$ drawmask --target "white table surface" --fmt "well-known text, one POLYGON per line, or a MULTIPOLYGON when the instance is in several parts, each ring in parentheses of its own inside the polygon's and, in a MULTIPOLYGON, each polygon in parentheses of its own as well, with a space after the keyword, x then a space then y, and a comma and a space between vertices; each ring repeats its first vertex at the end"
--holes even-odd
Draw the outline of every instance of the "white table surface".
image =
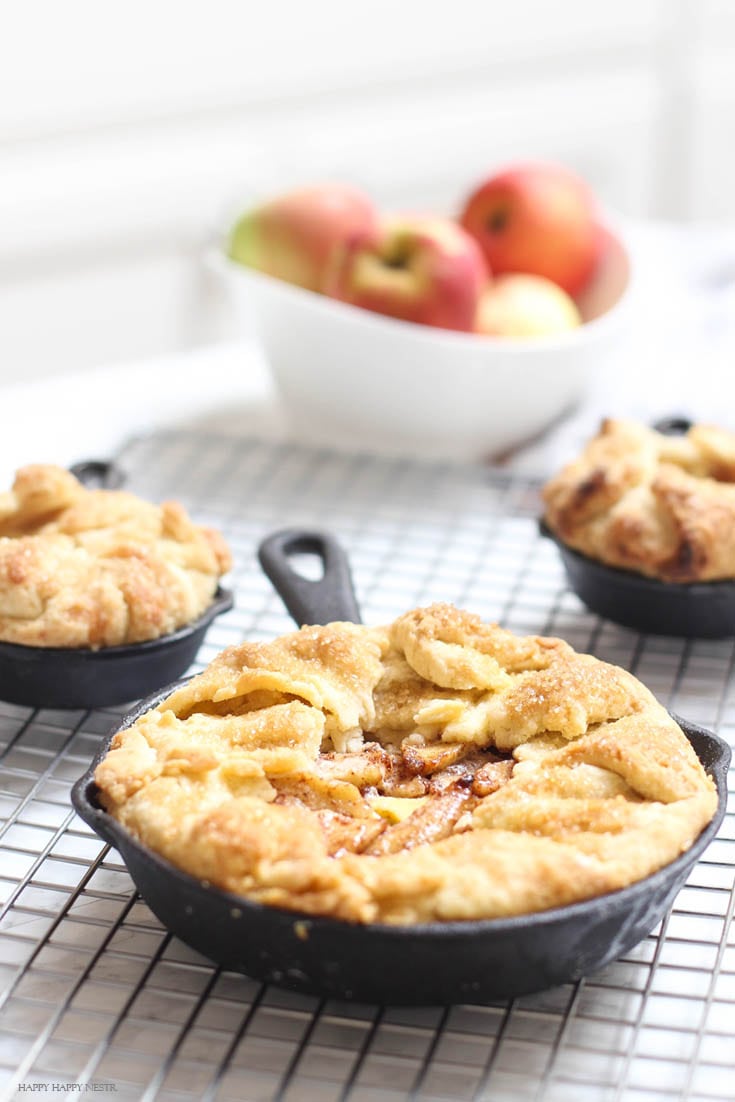
MULTIPOLYGON (((579 408, 537 442, 512 458, 513 464, 544 475, 577 446, 603 415, 649 417, 684 412, 696 419, 715 421, 735 429, 735 231, 637 223, 627 228, 635 275, 632 329, 626 350, 613 369, 594 378, 579 408)), ((0 437, 0 486, 8 486, 15 468, 25 463, 43 461, 66 465, 80 458, 111 456, 128 437, 164 427, 205 427, 220 434, 287 435, 289 431, 257 342, 251 339, 153 360, 101 368, 31 383, 0 387, 3 431, 0 437)), ((369 449, 370 440, 355 442, 369 449)))

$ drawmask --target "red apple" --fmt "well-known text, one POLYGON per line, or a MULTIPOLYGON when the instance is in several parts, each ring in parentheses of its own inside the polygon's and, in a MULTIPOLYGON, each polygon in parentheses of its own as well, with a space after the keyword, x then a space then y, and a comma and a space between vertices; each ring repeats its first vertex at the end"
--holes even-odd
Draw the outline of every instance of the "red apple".
POLYGON ((461 330, 472 330, 480 293, 487 276, 486 268, 479 248, 471 236, 451 220, 436 216, 404 215, 385 220, 376 231, 353 235, 335 255, 335 263, 325 285, 326 293, 345 302, 396 318, 442 328, 461 330))
POLYGON ((506 274, 488 283, 479 302, 475 328, 477 332, 496 336, 522 338, 553 335, 566 332, 581 325, 580 313, 571 297, 556 284, 544 277, 525 274, 506 274))
POLYGON ((510 168, 491 177, 470 195, 459 221, 477 240, 493 273, 522 272, 547 277, 574 296, 582 289, 594 272, 600 251, 596 222, 597 214, 593 196, 586 184, 570 171, 552 164, 529 164, 510 168))
POLYGON ((375 231, 377 224, 377 213, 370 199, 357 189, 347 185, 327 183, 305 187, 279 196, 243 214, 232 229, 227 253, 233 260, 290 283, 315 291, 320 291, 335 248, 353 234, 375 231))

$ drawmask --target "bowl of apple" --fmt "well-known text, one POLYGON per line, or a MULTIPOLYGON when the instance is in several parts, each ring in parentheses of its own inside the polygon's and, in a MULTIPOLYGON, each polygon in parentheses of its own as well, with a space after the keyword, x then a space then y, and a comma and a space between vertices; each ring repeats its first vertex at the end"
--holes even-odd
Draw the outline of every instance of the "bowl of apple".
POLYGON ((577 176, 555 165, 520 165, 492 175, 468 196, 457 219, 431 214, 380 214, 365 194, 344 184, 318 184, 274 197, 241 214, 216 259, 249 332, 256 330, 295 433, 302 439, 387 453, 473 460, 496 456, 530 439, 576 403, 592 376, 620 352, 629 298, 630 260, 621 235, 601 216, 591 192, 577 176))

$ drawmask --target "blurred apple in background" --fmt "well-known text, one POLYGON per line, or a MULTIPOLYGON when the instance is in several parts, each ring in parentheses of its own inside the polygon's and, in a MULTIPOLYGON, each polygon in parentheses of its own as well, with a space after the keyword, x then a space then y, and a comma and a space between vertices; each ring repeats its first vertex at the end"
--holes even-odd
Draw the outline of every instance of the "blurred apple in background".
MULTIPOLYGON (((600 272, 606 272, 602 296, 610 291, 609 253, 621 250, 599 217, 594 196, 583 180, 561 165, 528 162, 499 170, 471 193, 459 220, 429 213, 380 216, 370 198, 354 186, 336 183, 314 184, 279 195, 244 213, 229 234, 227 250, 232 260, 281 280, 373 312, 422 325, 513 338, 551 336, 573 329, 599 313, 600 272)), ((624 262, 621 291, 629 274, 624 262)))
POLYGON ((479 248, 473 238, 453 221, 437 216, 404 215, 385 220, 377 230, 354 234, 336 254, 333 266, 324 286, 325 293, 345 302, 399 319, 452 330, 469 330, 473 328, 479 297, 487 276, 487 269, 479 248))
POLYGON ((487 284, 479 303, 475 327, 477 332, 493 336, 523 338, 555 335, 577 328, 581 323, 581 316, 572 298, 556 284, 543 277, 524 274, 506 274, 487 284))
POLYGON ((325 276, 336 247, 353 234, 377 232, 377 214, 372 201, 358 189, 344 184, 326 183, 301 188, 279 196, 243 214, 231 231, 227 252, 233 260, 269 275, 313 291, 322 291, 325 276))
POLYGON ((474 191, 466 203, 460 219, 462 225, 477 240, 494 275, 512 272, 522 272, 547 277, 573 296, 582 290, 594 272, 600 252, 596 207, 591 191, 581 179, 567 169, 552 164, 527 164, 510 168, 493 176, 474 191))

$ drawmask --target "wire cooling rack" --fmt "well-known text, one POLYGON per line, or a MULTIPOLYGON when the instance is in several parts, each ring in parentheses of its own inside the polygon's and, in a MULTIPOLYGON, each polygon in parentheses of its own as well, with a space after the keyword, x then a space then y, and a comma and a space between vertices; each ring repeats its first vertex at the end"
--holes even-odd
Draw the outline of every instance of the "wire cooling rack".
MULTIPOLYGON (((10 1096, 109 1093, 122 1100, 232 1099, 241 1102, 531 1102, 595 1102, 735 1099, 735 893, 735 814, 733 810, 661 926, 623 959, 583 981, 505 1003, 412 1009, 332 1002, 293 994, 220 970, 168 934, 138 897, 117 853, 101 843, 70 810, 69 790, 124 709, 86 712, 36 711, 0 703, 0 1087, 10 1096)), ((471 467, 390 460, 189 434, 158 435, 133 441, 120 456, 132 489, 150 498, 179 497, 199 520, 223 528, 235 554, 236 608, 213 625, 194 668, 202 668, 220 648, 246 637, 268 639, 291 625, 256 563, 254 549, 265 532, 288 525, 318 525, 335 531, 350 553, 365 622, 377 624, 418 603, 447 599, 522 632, 560 633, 576 647, 633 670, 672 710, 735 739, 735 653, 732 642, 686 642, 636 634, 590 615, 565 588, 554 548, 537 535, 538 486, 527 478, 471 467)))

